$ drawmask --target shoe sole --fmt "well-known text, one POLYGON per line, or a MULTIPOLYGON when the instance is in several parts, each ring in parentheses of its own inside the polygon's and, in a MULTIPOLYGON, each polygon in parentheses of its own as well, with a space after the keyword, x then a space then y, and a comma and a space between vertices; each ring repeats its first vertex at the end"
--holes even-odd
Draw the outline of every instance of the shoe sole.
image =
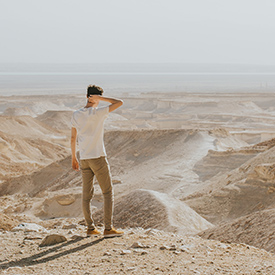
POLYGON ((106 234, 108 235, 102 235, 106 238, 111 237, 117 237, 125 235, 123 234, 106 234))
POLYGON ((87 232, 87 237, 94 236, 98 236, 103 234, 101 233, 94 233, 88 234, 87 232))

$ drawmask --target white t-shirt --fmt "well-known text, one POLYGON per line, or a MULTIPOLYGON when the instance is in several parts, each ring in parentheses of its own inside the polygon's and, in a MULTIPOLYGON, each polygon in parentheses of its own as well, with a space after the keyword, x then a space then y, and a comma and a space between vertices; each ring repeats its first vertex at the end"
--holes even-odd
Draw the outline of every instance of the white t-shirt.
POLYGON ((91 107, 87 108, 82 108, 78 110, 73 113, 71 122, 71 126, 77 129, 77 135, 79 147, 80 155, 80 159, 87 159, 98 158, 102 156, 106 156, 106 153, 103 139, 104 133, 104 120, 108 117, 109 111, 109 105, 104 107, 96 108, 91 107))

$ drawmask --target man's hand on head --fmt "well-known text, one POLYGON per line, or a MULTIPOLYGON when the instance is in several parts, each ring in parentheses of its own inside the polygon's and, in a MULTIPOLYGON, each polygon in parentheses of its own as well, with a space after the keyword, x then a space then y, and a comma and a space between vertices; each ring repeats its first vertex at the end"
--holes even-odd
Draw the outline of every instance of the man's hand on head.
POLYGON ((88 99, 88 100, 90 103, 94 103, 98 101, 100 101, 101 97, 100 95, 90 95, 88 99))

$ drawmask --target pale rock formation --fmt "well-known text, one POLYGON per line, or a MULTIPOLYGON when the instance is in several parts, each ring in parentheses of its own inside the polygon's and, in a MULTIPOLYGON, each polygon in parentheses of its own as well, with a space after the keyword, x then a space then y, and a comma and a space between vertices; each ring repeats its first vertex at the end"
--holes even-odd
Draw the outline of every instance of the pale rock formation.
POLYGON ((33 223, 22 223, 12 229, 11 231, 16 232, 16 231, 33 232, 47 232, 47 230, 43 227, 37 224, 33 223))

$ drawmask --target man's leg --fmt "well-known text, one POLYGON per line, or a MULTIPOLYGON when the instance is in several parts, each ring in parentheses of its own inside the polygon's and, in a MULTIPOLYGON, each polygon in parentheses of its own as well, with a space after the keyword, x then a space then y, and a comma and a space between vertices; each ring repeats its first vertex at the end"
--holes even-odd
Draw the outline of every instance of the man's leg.
POLYGON ((80 163, 83 184, 82 195, 82 206, 83 212, 86 222, 88 229, 94 229, 95 227, 94 222, 91 215, 91 199, 93 198, 94 190, 93 182, 94 174, 90 167, 89 166, 89 161, 87 160, 81 160, 80 163))
POLYGON ((96 176, 104 197, 104 221, 105 229, 109 230, 112 228, 113 222, 113 208, 114 200, 113 187, 111 179, 110 169, 109 164, 106 158, 104 157, 99 157, 101 158, 93 159, 91 164, 93 171, 96 176))

